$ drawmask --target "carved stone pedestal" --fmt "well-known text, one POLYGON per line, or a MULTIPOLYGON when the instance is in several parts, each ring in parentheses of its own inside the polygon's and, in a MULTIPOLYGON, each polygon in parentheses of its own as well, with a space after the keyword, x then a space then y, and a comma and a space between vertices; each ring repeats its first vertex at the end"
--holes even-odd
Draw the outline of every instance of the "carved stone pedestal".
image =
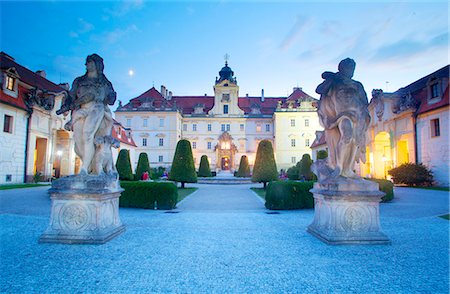
POLYGON ((103 244, 122 233, 125 229, 120 220, 119 213, 119 198, 123 189, 119 186, 117 178, 113 175, 108 176, 106 175, 99 176, 89 175, 77 175, 60 179, 53 182, 52 187, 49 191, 52 203, 50 222, 48 227, 44 233, 40 237, 39 242, 50 243, 83 244, 103 244))
POLYGON ((308 232, 324 242, 331 245, 344 244, 390 244, 389 238, 381 231, 379 219, 379 203, 384 195, 384 193, 379 191, 377 183, 360 179, 355 180, 342 178, 336 181, 327 183, 316 183, 311 191, 314 195, 315 203, 315 213, 313 222, 308 228, 308 232))

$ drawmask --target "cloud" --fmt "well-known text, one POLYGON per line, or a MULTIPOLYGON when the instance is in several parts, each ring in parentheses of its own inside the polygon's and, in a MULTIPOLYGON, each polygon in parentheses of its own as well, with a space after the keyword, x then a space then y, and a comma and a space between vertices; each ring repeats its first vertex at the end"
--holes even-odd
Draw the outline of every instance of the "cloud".
POLYGON ((82 18, 79 18, 78 21, 78 27, 76 31, 71 31, 69 32, 69 36, 72 38, 77 38, 81 35, 89 32, 93 30, 94 29, 94 25, 86 21, 82 18))
POLYGON ((144 0, 124 0, 126 1, 121 1, 115 5, 112 9, 105 9, 105 13, 106 11, 107 15, 103 16, 102 19, 105 20, 109 19, 109 16, 117 17, 119 16, 123 16, 131 12, 142 9, 145 5, 144 0))
POLYGON ((106 45, 110 45, 119 42, 123 37, 139 31, 138 27, 134 24, 132 24, 125 28, 120 28, 109 32, 105 32, 105 33, 99 36, 94 36, 92 40, 97 41, 101 43, 105 43, 106 45))
POLYGON ((298 15, 296 21, 294 25, 286 36, 282 42, 280 46, 281 50, 284 52, 290 49, 293 45, 301 36, 311 24, 311 22, 310 18, 304 16, 298 15))
POLYGON ((394 43, 387 45, 381 47, 376 50, 371 60, 376 62, 377 61, 381 61, 395 59, 403 59, 410 58, 425 51, 447 47, 448 50, 448 33, 444 33, 435 36, 428 40, 423 40, 421 41, 408 38, 404 38, 394 43))

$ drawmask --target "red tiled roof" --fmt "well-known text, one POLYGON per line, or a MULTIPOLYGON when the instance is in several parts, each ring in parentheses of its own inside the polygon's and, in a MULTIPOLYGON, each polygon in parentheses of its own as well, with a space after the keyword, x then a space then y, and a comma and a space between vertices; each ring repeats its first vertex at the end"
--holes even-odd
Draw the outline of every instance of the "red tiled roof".
POLYGON ((113 118, 114 123, 114 127, 112 129, 112 137, 116 139, 125 144, 132 146, 137 147, 132 137, 130 136, 129 138, 127 135, 126 128, 125 128, 118 122, 114 119, 113 118), (116 126, 118 126, 118 128, 120 131, 120 138, 116 130, 116 126))
POLYGON ((415 98, 420 100, 419 101, 421 102, 419 107, 417 111, 417 114, 422 114, 426 112, 434 110, 449 105, 449 86, 447 83, 447 86, 443 95, 440 101, 436 103, 430 104, 428 102, 428 96, 427 89, 422 89, 422 91, 416 96, 415 94, 415 98))
POLYGON ((243 110, 245 114, 251 114, 252 105, 253 106, 259 107, 261 114, 272 115, 275 111, 277 107, 278 103, 278 101, 284 101, 287 99, 284 97, 266 97, 264 98, 264 102, 261 101, 261 97, 239 97, 238 106, 243 110))
POLYGON ((140 107, 144 108, 149 107, 160 108, 165 104, 166 107, 172 107, 172 103, 164 98, 160 93, 160 92, 153 87, 152 88, 135 98, 131 99, 129 103, 122 107, 125 109, 140 108, 140 107), (148 105, 145 104, 148 103, 148 105))
POLYGON ((325 133, 323 133, 319 139, 318 141, 317 138, 316 138, 310 147, 311 148, 320 147, 318 146, 326 145, 325 133))
POLYGON ((318 100, 303 92, 301 88, 294 88, 294 90, 292 94, 287 98, 285 102, 282 106, 282 108, 284 108, 288 107, 288 102, 293 102, 293 106, 295 107, 299 107, 300 105, 299 101, 313 101, 317 103, 318 100))
POLYGON ((193 114, 194 112, 194 107, 199 104, 204 104, 204 113, 206 114, 213 108, 214 104, 214 96, 173 96, 171 100, 176 101, 176 106, 181 109, 183 114, 193 114))
MULTIPOLYGON (((64 90, 63 88, 57 85, 36 73, 26 68, 19 64, 11 57, 4 52, 0 52, 0 67, 1 71, 4 71, 14 67, 18 73, 20 81, 33 87, 37 87, 40 89, 53 92, 60 92, 64 90)), ((23 93, 27 93, 28 90, 19 86, 19 94, 17 98, 11 97, 0 90, 0 101, 16 106, 23 109, 28 109, 24 101, 23 93)))

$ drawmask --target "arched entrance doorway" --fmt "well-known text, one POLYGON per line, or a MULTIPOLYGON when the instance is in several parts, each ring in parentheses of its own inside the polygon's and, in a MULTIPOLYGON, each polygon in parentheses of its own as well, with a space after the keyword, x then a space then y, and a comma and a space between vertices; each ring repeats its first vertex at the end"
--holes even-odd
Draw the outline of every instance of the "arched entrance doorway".
POLYGON ((224 132, 218 139, 219 142, 216 146, 216 156, 217 160, 216 167, 220 167, 221 170, 227 171, 235 169, 234 162, 235 155, 237 148, 233 143, 233 139, 228 132, 224 132))
POLYGON ((374 147, 373 164, 374 174, 374 178, 385 179, 389 176, 387 172, 392 168, 392 149, 391 138, 388 132, 380 132, 375 136, 374 147))

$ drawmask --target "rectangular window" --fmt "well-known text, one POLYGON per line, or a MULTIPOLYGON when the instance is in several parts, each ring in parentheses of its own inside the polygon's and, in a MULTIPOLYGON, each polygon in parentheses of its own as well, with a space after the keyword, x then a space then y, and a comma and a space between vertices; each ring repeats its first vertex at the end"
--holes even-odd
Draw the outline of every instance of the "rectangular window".
POLYGON ((8 115, 5 115, 4 118, 4 129, 3 131, 7 133, 12 133, 13 119, 13 117, 8 115))
POLYGON ((436 83, 432 85, 431 86, 431 98, 434 98, 439 96, 439 85, 440 84, 436 83))
POLYGON ((266 132, 270 132, 270 124, 266 124, 266 132))
POLYGON ((290 122, 291 127, 295 127, 295 119, 291 119, 290 122))
POLYGON ((223 105, 223 112, 224 114, 228 114, 228 105, 223 105))
POLYGON ((15 85, 15 79, 11 77, 7 76, 6 79, 6 88, 11 91, 14 91, 15 85))
POLYGON ((230 131, 230 124, 227 124, 226 126, 226 130, 229 131, 230 131))
POLYGON ((183 131, 187 131, 187 124, 183 124, 183 131))
POLYGON ((143 138, 142 141, 142 146, 147 146, 147 138, 143 138))
POLYGON ((296 140, 295 139, 291 139, 291 147, 296 147, 296 140))
POLYGON ((296 157, 291 157, 291 162, 292 164, 296 164, 297 160, 296 162, 296 157))
POLYGON ((212 143, 211 142, 207 142, 207 149, 212 149, 212 143))
POLYGON ((240 124, 240 131, 244 131, 244 124, 240 124))
POLYGON ((208 124, 207 126, 207 130, 210 131, 212 130, 212 128, 211 124, 208 124))
POLYGON ((439 119, 433 119, 430 121, 431 125, 431 136, 434 137, 439 137, 440 135, 440 126, 439 119))
POLYGON ((148 119, 144 119, 143 122, 143 126, 146 127, 148 126, 148 119))
POLYGON ((305 146, 308 147, 310 146, 310 139, 305 139, 305 146))
POLYGON ((305 119, 305 127, 309 127, 309 119, 305 119))
POLYGON ((164 138, 159 138, 159 146, 164 146, 164 138))
POLYGON ((160 127, 164 127, 164 118, 160 118, 160 122, 159 125, 160 127))
POLYGON ((225 131, 225 124, 221 124, 221 130, 222 132, 225 131))
POLYGON ((164 156, 160 155, 158 157, 158 162, 163 162, 163 157, 164 156))
POLYGON ((192 130, 195 131, 197 131, 197 124, 193 124, 192 126, 192 130))
POLYGON ((131 119, 126 119, 126 125, 127 127, 131 127, 131 119))
POLYGON ((193 142, 192 143, 192 148, 195 149, 197 148, 197 145, 195 141, 193 142))
POLYGON ((261 132, 261 125, 258 124, 256 127, 256 132, 261 132))

